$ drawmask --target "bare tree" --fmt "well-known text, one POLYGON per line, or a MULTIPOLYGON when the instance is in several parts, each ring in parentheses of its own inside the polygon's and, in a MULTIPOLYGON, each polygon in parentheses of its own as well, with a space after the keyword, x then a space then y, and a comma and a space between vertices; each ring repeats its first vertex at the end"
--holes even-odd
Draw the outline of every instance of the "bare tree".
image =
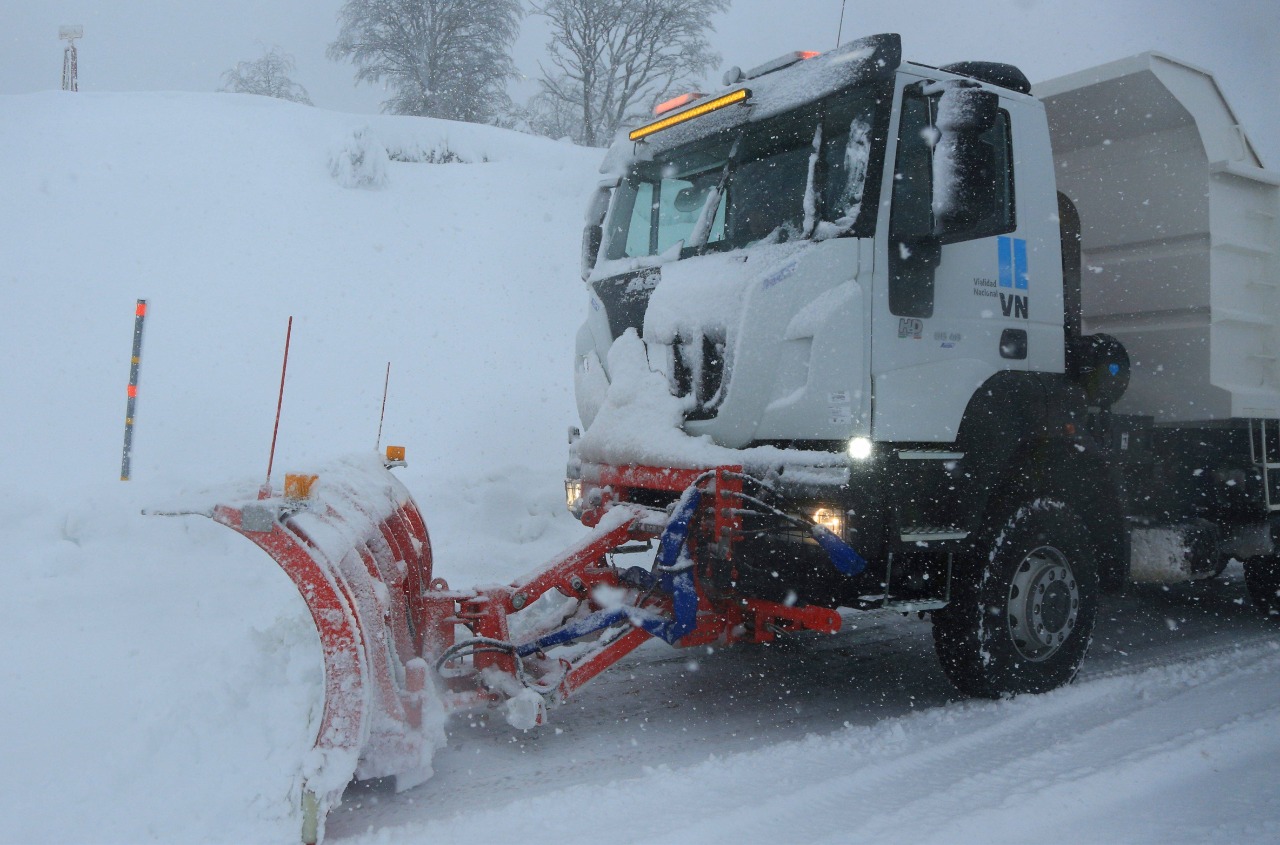
POLYGON ((542 97, 571 106, 578 116, 573 139, 588 146, 607 144, 619 128, 639 119, 643 112, 678 88, 691 83, 719 62, 719 56, 711 50, 705 34, 713 30, 711 15, 728 10, 731 0, 545 0, 531 3, 534 11, 550 20, 552 35, 547 48, 552 69, 543 68, 542 97))
POLYGON ((394 95, 382 105, 387 112, 487 123, 507 111, 506 81, 516 74, 509 50, 518 33, 522 12, 519 0, 348 0, 339 13, 340 33, 326 52, 331 60, 350 60, 357 66, 356 82, 386 82, 394 95))
POLYGON ((513 127, 557 140, 562 139, 579 140, 582 128, 582 116, 573 103, 551 96, 544 91, 532 97, 523 108, 513 109, 515 119, 513 127))
POLYGON ((283 52, 279 46, 274 46, 269 50, 264 50, 264 54, 256 60, 238 62, 236 67, 223 73, 222 77, 223 83, 222 91, 263 95, 310 105, 312 102, 305 88, 290 78, 295 69, 294 56, 283 52))

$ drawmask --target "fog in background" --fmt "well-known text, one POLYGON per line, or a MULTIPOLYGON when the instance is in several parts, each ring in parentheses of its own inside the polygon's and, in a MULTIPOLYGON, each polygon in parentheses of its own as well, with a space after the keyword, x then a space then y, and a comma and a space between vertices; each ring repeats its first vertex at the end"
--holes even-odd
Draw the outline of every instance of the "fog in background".
MULTIPOLYGON (((905 58, 934 65, 970 58, 1018 64, 1034 82, 1154 48, 1213 71, 1267 166, 1280 169, 1280 3, 1275 0, 907 0, 848 0, 843 29, 845 39, 880 32, 902 33, 905 58)), ((324 50, 337 33, 336 16, 343 0, 221 0, 217 2, 174 2, 170 0, 0 0, 0 95, 56 89, 60 86, 62 43, 57 38, 59 24, 83 24, 86 36, 78 43, 81 91, 217 90, 222 72, 276 44, 297 59, 296 81, 306 87, 317 107, 350 112, 377 112, 385 93, 368 85, 354 86, 352 65, 326 60, 324 50)), ((712 41, 727 66, 749 67, 793 49, 825 50, 835 46, 841 0, 735 0, 729 13, 719 17, 712 41)), ((541 18, 530 16, 514 49, 515 62, 525 78, 511 84, 512 97, 521 103, 534 93, 548 34, 541 18)))

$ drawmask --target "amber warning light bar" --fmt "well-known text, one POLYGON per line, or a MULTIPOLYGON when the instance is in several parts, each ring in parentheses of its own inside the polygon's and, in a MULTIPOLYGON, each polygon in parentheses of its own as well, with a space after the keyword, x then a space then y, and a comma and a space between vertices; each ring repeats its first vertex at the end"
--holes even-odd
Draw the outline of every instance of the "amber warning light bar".
POLYGON ((742 88, 707 101, 631 131, 628 136, 631 141, 638 141, 652 134, 733 104, 746 101, 751 95, 750 89, 742 88))

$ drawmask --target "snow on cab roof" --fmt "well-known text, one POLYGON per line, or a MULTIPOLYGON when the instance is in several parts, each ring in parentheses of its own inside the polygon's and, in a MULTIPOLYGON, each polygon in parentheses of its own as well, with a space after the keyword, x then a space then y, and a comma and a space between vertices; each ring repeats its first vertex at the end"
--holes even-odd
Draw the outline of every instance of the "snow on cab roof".
MULTIPOLYGON (((881 34, 858 39, 833 50, 742 82, 707 96, 717 99, 737 90, 747 90, 750 94, 743 102, 708 112, 685 122, 676 124, 634 142, 624 136, 612 145, 601 166, 601 173, 622 175, 631 161, 649 159, 654 155, 680 146, 694 139, 774 117, 793 110, 855 83, 891 75, 901 63, 901 40, 898 34, 881 34)), ((708 100, 704 97, 686 108, 691 111, 708 100)), ((663 118, 679 117, 679 111, 663 118)))

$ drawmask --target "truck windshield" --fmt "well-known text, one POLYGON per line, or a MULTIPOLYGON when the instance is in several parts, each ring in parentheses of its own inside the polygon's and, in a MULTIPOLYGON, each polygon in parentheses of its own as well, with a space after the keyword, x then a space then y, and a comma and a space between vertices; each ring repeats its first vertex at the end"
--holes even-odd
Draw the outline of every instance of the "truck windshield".
POLYGON ((664 255, 677 248, 682 258, 706 250, 732 250, 756 244, 858 232, 869 164, 876 159, 874 123, 876 100, 869 92, 841 94, 824 103, 680 148, 654 161, 637 163, 616 190, 605 228, 604 259, 611 260, 664 255))

